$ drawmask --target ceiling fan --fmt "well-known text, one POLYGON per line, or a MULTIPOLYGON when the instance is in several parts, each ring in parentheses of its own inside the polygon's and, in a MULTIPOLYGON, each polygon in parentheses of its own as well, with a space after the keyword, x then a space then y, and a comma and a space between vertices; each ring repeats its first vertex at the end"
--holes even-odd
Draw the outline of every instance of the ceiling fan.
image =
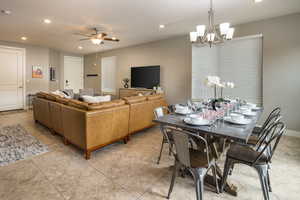
POLYGON ((104 44, 105 39, 107 41, 119 42, 120 40, 115 37, 107 37, 107 33, 101 32, 96 28, 92 28, 92 30, 95 32, 91 34, 79 33, 75 33, 75 35, 78 35, 88 37, 86 38, 85 38, 78 40, 81 41, 90 40, 93 44, 97 45, 104 44))

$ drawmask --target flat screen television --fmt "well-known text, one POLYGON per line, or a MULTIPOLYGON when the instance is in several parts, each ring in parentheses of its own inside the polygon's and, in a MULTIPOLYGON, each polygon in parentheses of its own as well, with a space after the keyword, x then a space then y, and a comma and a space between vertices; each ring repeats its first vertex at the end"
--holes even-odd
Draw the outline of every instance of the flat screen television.
POLYGON ((155 86, 158 86, 160 83, 160 66, 145 66, 143 67, 132 67, 131 70, 131 87, 134 88, 144 88, 151 89, 155 86))

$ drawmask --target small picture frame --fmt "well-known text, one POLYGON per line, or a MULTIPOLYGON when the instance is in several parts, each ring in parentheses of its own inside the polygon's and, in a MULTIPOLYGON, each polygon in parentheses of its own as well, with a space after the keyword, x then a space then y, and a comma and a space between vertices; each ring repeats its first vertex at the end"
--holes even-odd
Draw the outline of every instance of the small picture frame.
POLYGON ((43 78, 43 71, 42 67, 37 65, 33 65, 32 68, 32 78, 43 78))

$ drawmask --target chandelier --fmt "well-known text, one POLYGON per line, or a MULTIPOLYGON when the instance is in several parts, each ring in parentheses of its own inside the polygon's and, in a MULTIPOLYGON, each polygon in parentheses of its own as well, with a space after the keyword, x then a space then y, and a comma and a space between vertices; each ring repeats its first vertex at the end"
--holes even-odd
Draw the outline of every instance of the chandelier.
POLYGON ((207 29, 205 25, 200 25, 196 26, 196 32, 190 32, 190 41, 193 43, 209 44, 210 48, 213 44, 223 43, 227 40, 231 40, 233 37, 234 32, 234 28, 230 28, 230 23, 222 23, 219 25, 215 25, 214 22, 214 15, 213 4, 212 0, 210 0, 210 9, 208 12, 208 17, 209 23, 207 29))

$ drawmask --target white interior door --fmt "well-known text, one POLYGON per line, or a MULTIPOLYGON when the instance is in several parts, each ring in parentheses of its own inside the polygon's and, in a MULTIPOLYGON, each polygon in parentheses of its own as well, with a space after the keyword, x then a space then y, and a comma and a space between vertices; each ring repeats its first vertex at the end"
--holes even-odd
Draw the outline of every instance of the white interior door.
POLYGON ((24 67, 25 69, 24 58, 25 54, 23 49, 17 49, 6 47, 0 47, 0 111, 12 110, 17 109, 23 109, 25 105, 24 86, 24 76, 25 72, 24 67))
POLYGON ((74 92, 77 93, 79 92, 79 89, 83 89, 83 58, 81 57, 76 57, 64 56, 64 88, 67 89, 73 89, 74 92))

